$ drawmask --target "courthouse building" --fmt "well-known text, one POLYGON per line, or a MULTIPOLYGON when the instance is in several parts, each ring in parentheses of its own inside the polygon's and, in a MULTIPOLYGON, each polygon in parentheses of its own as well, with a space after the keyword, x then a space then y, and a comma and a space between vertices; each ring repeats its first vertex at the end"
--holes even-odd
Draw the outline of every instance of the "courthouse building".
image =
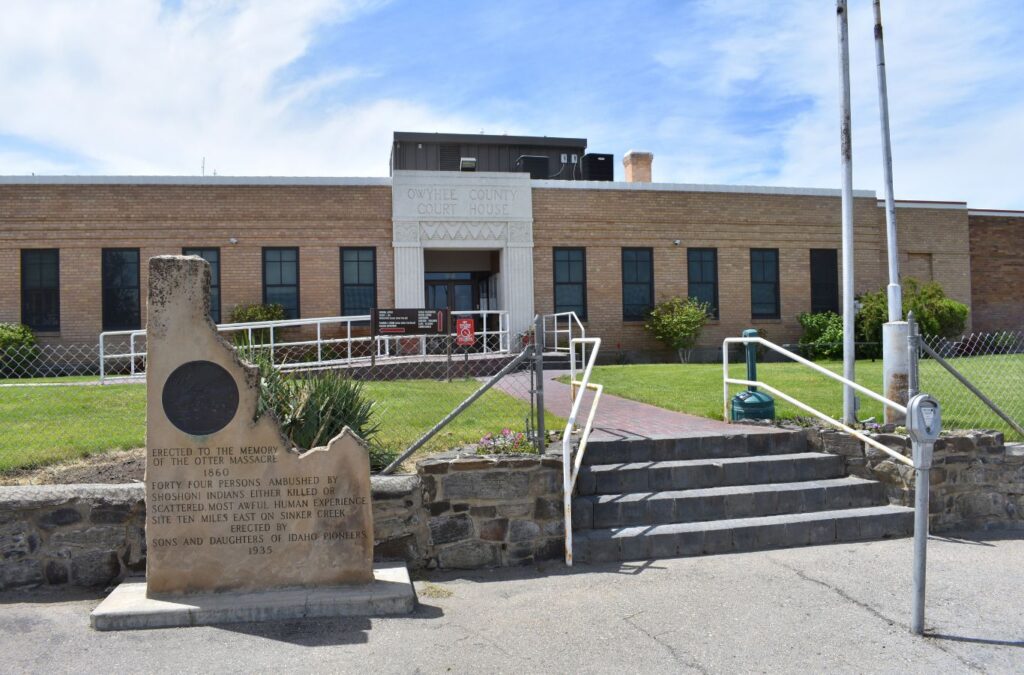
MULTIPOLYGON (((649 351, 661 349, 643 330, 644 315, 653 303, 675 296, 695 296, 710 303, 714 314, 700 341, 708 349, 747 327, 762 328, 773 341, 792 342, 799 337, 798 313, 840 309, 840 201, 839 190, 653 183, 651 153, 629 152, 612 168, 612 156, 587 154, 586 139, 395 133, 388 178, 0 176, 0 296, 0 322, 25 322, 45 341, 94 344, 100 331, 141 328, 146 320, 147 259, 160 254, 198 253, 213 264, 213 319, 227 322, 234 305, 279 302, 290 318, 366 314, 372 306, 507 310, 512 332, 526 331, 534 313, 575 311, 608 350, 649 351)), ((948 295, 971 306, 970 325, 976 331, 1024 326, 1024 264, 1019 251, 1024 212, 977 210, 960 201, 897 203, 902 275, 940 282, 948 295)), ((873 191, 854 192, 856 293, 881 289, 887 282, 884 206, 873 191)))

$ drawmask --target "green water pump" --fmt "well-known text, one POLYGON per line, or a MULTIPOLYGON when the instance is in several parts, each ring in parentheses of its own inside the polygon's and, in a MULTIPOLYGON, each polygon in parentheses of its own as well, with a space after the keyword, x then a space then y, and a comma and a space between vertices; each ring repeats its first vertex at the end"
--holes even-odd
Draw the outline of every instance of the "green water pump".
MULTIPOLYGON (((773 420, 775 416, 775 407, 774 400, 770 395, 759 391, 753 386, 748 386, 747 390, 739 393, 731 399, 731 420, 736 421, 746 419, 766 419, 773 420)), ((752 381, 757 381, 756 366, 756 343, 746 343, 745 348, 746 352, 747 380, 752 381)), ((747 329, 742 332, 742 337, 758 337, 758 331, 754 329, 747 329)))

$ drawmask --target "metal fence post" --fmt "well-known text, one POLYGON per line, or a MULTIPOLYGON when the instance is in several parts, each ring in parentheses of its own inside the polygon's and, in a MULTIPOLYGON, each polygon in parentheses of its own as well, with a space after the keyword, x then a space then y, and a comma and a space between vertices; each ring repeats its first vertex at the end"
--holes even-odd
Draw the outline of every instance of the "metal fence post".
POLYGON ((537 416, 536 428, 538 452, 543 454, 546 448, 545 410, 544 405, 544 375, 543 368, 544 346, 543 317, 538 315, 535 319, 534 326, 534 360, 535 388, 534 397, 536 402, 537 416))
POLYGON ((908 401, 919 392, 919 376, 918 367, 919 345, 919 337, 918 328, 912 310, 907 315, 908 330, 907 331, 908 367, 908 379, 907 383, 908 387, 907 396, 908 401))

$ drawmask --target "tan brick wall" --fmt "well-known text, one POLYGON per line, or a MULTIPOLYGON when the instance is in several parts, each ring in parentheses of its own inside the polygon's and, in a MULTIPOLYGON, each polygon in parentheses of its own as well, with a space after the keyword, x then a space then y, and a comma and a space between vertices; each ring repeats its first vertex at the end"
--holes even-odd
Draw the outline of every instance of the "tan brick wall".
MULTIPOLYGON (((840 201, 838 197, 734 193, 607 190, 537 189, 533 190, 535 255, 535 304, 538 312, 551 312, 553 307, 552 247, 585 245, 587 253, 588 330, 602 337, 610 348, 655 350, 661 347, 644 332, 641 322, 621 321, 621 246, 653 247, 656 301, 687 294, 687 247, 718 248, 720 319, 707 325, 699 345, 711 347, 749 327, 763 328, 772 340, 791 343, 800 336, 797 314, 810 310, 809 249, 814 248, 841 248, 840 201), (781 319, 751 319, 749 248, 779 248, 781 319)), ((855 203, 856 291, 876 290, 884 284, 884 216, 874 199, 858 198, 855 203)))
MULTIPOLYGON (((0 320, 20 320, 20 248, 56 247, 61 249, 61 340, 93 342, 101 329, 100 270, 102 247, 139 247, 143 264, 142 287, 146 287, 146 259, 154 254, 179 253, 183 247, 219 247, 222 261, 222 315, 227 320, 234 305, 262 301, 262 246, 297 246, 300 250, 300 304, 303 317, 331 315, 340 312, 340 246, 376 246, 378 302, 383 307, 394 303, 394 266, 391 239, 391 192, 389 186, 0 185, 0 262, 8 272, 0 282, 0 320)), ((718 249, 720 319, 707 326, 700 344, 710 347, 750 326, 764 329, 772 340, 792 343, 800 334, 797 315, 810 309, 809 249, 841 247, 839 197, 742 193, 534 188, 535 298, 537 312, 552 311, 552 247, 583 246, 587 249, 589 330, 612 348, 653 351, 661 348, 646 335, 641 322, 623 322, 621 315, 621 246, 640 246, 653 248, 656 301, 687 293, 687 247, 709 247, 718 249), (749 248, 778 248, 780 253, 781 319, 752 321, 750 314, 749 248)), ((933 275, 955 299, 971 301, 971 265, 967 217, 965 209, 899 208, 901 251, 929 261, 933 275)), ((886 285, 884 212, 871 197, 855 200, 856 292, 875 291, 886 285)), ((1014 273, 1013 261, 1007 258, 1006 271, 994 266, 992 279, 1014 273)), ((1012 227, 1004 227, 1002 238, 1012 237, 1012 227)))
POLYGON ((0 320, 20 320, 20 248, 58 247, 60 251, 62 342, 95 342, 102 326, 101 287, 101 249, 127 247, 140 248, 143 325, 148 257, 164 254, 180 254, 183 247, 219 247, 221 254, 222 317, 227 320, 234 305, 262 301, 262 247, 267 246, 296 246, 300 248, 300 304, 303 317, 340 314, 340 246, 376 246, 378 301, 382 306, 393 303, 393 257, 391 245, 391 194, 388 186, 198 186, 148 185, 0 185, 0 263, 8 273, 0 283, 0 320))
MULTIPOLYGON (((913 277, 921 281, 937 281, 949 297, 966 304, 971 305, 971 256, 969 240, 969 222, 966 208, 902 208, 897 202, 897 227, 900 256, 901 278, 913 277)), ((972 318, 969 314, 967 327, 970 331, 972 318)), ((883 267, 885 278, 887 284, 887 270, 883 267)), ((883 265, 885 253, 883 248, 883 265)))
POLYGON ((1021 249, 1024 242, 1024 218, 970 215, 970 248, 971 300, 974 331, 990 331, 1012 329, 1024 329, 1024 260, 1021 249))

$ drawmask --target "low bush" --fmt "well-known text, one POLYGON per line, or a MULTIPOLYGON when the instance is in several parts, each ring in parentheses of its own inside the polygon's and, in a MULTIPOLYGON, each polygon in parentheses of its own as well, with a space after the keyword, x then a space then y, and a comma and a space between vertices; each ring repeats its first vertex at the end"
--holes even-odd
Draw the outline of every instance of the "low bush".
MULTIPOLYGON (((285 319, 284 307, 279 304, 242 304, 234 307, 231 312, 229 320, 233 323, 246 323, 268 321, 280 321, 285 319)), ((233 333, 232 340, 236 346, 245 347, 255 344, 265 344, 269 341, 270 330, 266 328, 251 330, 252 342, 249 341, 249 333, 245 331, 237 331, 233 333)))
POLYGON ((841 316, 833 312, 822 312, 818 313, 802 313, 797 317, 803 330, 799 343, 803 348, 804 355, 810 359, 837 359, 842 358, 843 348, 843 322, 841 316))
MULTIPOLYGON (((966 305, 947 297, 938 282, 929 282, 922 284, 911 278, 902 279, 904 317, 912 310, 922 335, 952 338, 960 336, 964 330, 969 310, 966 305)), ((887 295, 886 288, 876 292, 865 294, 859 297, 861 307, 856 318, 856 338, 858 342, 873 343, 865 346, 866 356, 876 357, 881 355, 882 327, 888 320, 887 295)))
POLYGON ((689 352, 695 344, 710 315, 709 306, 693 298, 674 297, 656 305, 651 311, 644 326, 656 339, 677 352, 681 361, 686 362, 689 356, 689 352))
POLYGON ((261 383, 258 414, 269 411, 275 414, 285 435, 299 448, 308 449, 325 445, 347 426, 366 443, 370 457, 371 470, 379 471, 389 464, 398 454, 380 446, 375 440, 380 426, 373 418, 374 402, 365 395, 362 383, 341 371, 331 370, 307 377, 288 376, 275 369, 264 355, 250 353, 246 354, 260 367, 261 383))
POLYGON ((8 323, 0 323, 0 377, 20 377, 30 372, 32 365, 39 356, 39 350, 35 336, 29 327, 22 324, 8 323))

